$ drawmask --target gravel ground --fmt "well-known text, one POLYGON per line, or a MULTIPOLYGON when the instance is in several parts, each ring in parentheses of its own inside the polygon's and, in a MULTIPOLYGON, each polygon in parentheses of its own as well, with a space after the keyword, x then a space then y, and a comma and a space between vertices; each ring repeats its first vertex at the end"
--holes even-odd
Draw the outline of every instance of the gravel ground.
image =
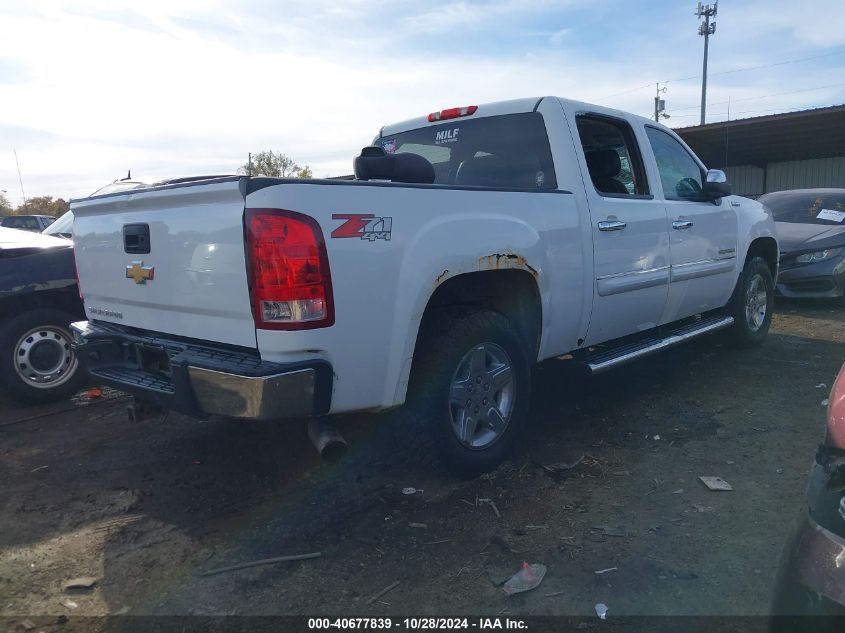
POLYGON ((0 399, 0 613, 11 626, 33 616, 127 614, 335 614, 342 615, 475 614, 564 614, 595 618, 594 604, 604 601, 615 615, 757 615, 766 613, 782 544, 802 507, 805 475, 824 428, 823 398, 845 357, 845 310, 834 304, 780 302, 768 342, 757 350, 734 350, 714 336, 591 379, 559 360, 535 370, 531 432, 513 458, 490 475, 468 482, 454 481, 402 450, 382 417, 356 416, 340 421, 352 445, 348 456, 334 465, 320 462, 309 445, 302 422, 279 425, 192 420, 172 413, 167 419, 129 424, 120 393, 32 408, 0 399), (548 573, 537 590, 507 598, 498 585, 525 562, 546 564, 548 573), (321 551, 322 557, 204 576, 211 569, 257 559, 321 551), (697 477, 718 475, 734 486, 731 492, 710 492, 697 477), (98 579, 93 589, 67 593, 62 583, 84 575, 98 579), (556 474, 548 466, 581 460, 574 468, 556 474), (396 588, 371 601, 372 596, 398 580, 396 588), (421 492, 402 495, 408 485, 421 492))

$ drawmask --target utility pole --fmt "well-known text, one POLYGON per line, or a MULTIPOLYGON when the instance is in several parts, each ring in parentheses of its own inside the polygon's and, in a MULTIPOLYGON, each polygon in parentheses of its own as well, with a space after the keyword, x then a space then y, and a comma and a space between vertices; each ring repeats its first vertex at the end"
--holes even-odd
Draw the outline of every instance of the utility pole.
POLYGON ((696 14, 699 18, 704 18, 704 22, 700 22, 698 34, 704 36, 704 49, 703 64, 700 125, 705 125, 706 104, 707 70, 709 36, 715 33, 716 25, 715 20, 711 23, 710 18, 717 15, 718 0, 712 5, 703 5, 700 1, 698 4, 696 14))
POLYGON ((654 100, 654 118, 655 122, 659 122, 660 118, 671 118, 665 111, 665 100, 660 98, 661 93, 665 93, 667 89, 665 86, 661 88, 658 82, 656 85, 656 94, 654 100))
POLYGON ((16 148, 13 148, 19 179, 23 200, 23 206, 25 211, 27 209, 26 204, 26 197, 23 185, 22 179, 16 148))

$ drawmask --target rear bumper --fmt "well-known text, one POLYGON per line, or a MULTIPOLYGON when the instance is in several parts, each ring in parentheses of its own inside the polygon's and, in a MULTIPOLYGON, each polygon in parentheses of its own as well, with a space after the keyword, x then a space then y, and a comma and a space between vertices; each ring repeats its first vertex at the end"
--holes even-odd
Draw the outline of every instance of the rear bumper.
POLYGON ((326 414, 330 407, 332 380, 332 367, 321 359, 284 364, 262 361, 258 351, 167 337, 103 322, 81 321, 70 325, 75 340, 74 348, 82 368, 96 381, 127 392, 143 400, 194 416, 217 415, 236 418, 266 420, 301 417, 326 414))

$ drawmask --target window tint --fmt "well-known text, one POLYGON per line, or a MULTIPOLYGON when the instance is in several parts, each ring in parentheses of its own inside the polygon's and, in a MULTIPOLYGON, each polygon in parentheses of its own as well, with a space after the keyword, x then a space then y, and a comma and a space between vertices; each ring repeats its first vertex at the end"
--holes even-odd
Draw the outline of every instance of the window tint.
POLYGON ((595 116, 578 116, 577 125, 588 168, 592 182, 599 193, 615 195, 648 195, 648 189, 637 144, 630 126, 626 122, 595 116))
POLYGON ((702 201, 703 175, 700 166, 684 147, 674 138, 669 134, 656 128, 646 126, 646 133, 655 156, 665 198, 671 200, 702 201))
POLYGON ((438 125, 425 127, 378 139, 377 143, 389 153, 414 153, 425 157, 435 168, 435 184, 447 184, 530 189, 553 189, 557 186, 550 148, 542 115, 537 112, 470 119, 454 119, 438 125))
POLYGON ((815 191, 790 191, 771 193, 761 196, 758 200, 772 211, 775 221, 780 222, 815 224, 830 226, 845 226, 845 193, 834 191, 817 190, 815 191))

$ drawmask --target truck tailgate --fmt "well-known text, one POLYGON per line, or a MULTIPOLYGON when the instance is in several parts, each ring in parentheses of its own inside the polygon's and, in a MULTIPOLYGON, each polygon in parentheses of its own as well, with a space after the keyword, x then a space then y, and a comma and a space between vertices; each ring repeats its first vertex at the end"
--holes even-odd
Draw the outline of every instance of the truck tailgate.
POLYGON ((202 183, 131 192, 77 201, 73 203, 75 249, 80 286, 88 318, 168 334, 256 348, 255 327, 251 309, 246 268, 243 229, 244 199, 236 176, 202 183))

